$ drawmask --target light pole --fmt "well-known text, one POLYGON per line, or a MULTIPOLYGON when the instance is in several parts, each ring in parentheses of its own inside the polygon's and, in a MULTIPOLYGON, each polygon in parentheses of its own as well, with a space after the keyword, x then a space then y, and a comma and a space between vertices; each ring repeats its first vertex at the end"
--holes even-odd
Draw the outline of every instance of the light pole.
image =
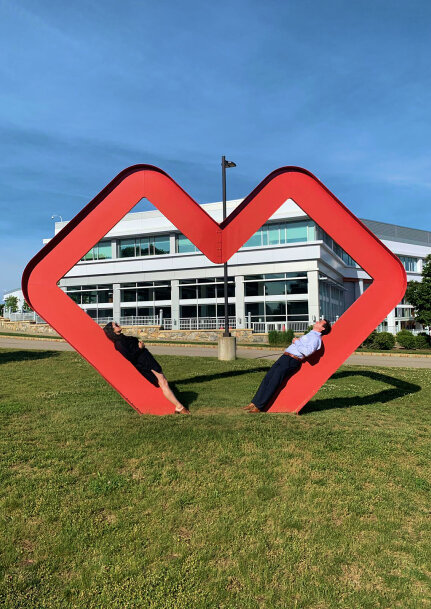
POLYGON ((63 222, 62 216, 55 214, 51 216, 51 219, 53 219, 57 217, 60 218, 60 222, 63 222))
MULTIPOLYGON (((228 297, 228 276, 227 261, 224 264, 224 299, 225 319, 223 336, 219 338, 218 345, 218 360, 231 360, 236 359, 236 338, 231 336, 229 330, 228 297)), ((226 208, 226 168, 232 167, 236 167, 236 163, 226 160, 225 156, 222 156, 221 166, 222 168, 222 179, 223 201, 223 222, 226 218, 227 213, 226 208)))
MULTIPOLYGON (((229 326, 228 303, 228 266, 226 261, 224 264, 224 296, 225 318, 225 325, 223 337, 230 337, 229 326)), ((223 221, 225 220, 227 215, 226 202, 226 168, 236 167, 236 163, 226 160, 225 156, 222 156, 221 167, 222 165, 222 182, 223 204, 223 221)))

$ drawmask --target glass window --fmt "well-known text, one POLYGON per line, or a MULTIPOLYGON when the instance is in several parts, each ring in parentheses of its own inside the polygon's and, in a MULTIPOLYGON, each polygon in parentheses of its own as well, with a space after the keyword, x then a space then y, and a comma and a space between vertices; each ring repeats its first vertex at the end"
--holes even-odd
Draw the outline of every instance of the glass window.
POLYGON ((263 296, 264 292, 264 283, 262 282, 245 282, 245 296, 263 296))
POLYGON ((265 282, 264 287, 265 285, 265 295, 269 296, 272 295, 284 295, 285 293, 285 282, 283 281, 272 281, 270 282, 265 282))
POLYGON ((416 258, 411 257, 407 256, 399 256, 399 258, 403 265, 406 271, 413 272, 417 272, 417 267, 418 259, 416 258))
POLYGON ((206 305, 199 305, 198 310, 199 308, 199 317, 216 317, 216 305, 214 304, 210 304, 206 305))
POLYGON ((81 304, 81 293, 73 293, 67 292, 68 295, 75 303, 80 304, 81 304))
POLYGON ((292 281, 293 280, 289 281, 286 282, 287 294, 302 294, 307 293, 308 289, 308 280, 306 279, 298 279, 300 280, 292 281))
POLYGON ((100 242, 98 245, 97 259, 100 260, 107 259, 111 259, 112 257, 112 250, 111 243, 110 241, 106 241, 104 242, 100 242))
POLYGON ((269 246, 270 245, 276 245, 280 244, 280 225, 278 224, 270 224, 267 226, 269 246))
POLYGON ((183 235, 181 234, 176 236, 176 250, 178 253, 182 253, 195 252, 199 251, 193 243, 183 235))
POLYGON ((163 306, 165 307, 160 307, 156 305, 155 309, 155 313, 158 317, 160 315, 160 311, 162 311, 163 320, 164 319, 170 319, 171 317, 171 307, 163 306))
POLYGON ((170 252, 170 240, 169 235, 162 235, 160 236, 156 236, 154 239, 154 253, 157 255, 169 254, 170 252))
POLYGON ((266 321, 280 321, 285 318, 286 312, 286 302, 266 302, 266 321))
POLYGON ((98 309, 97 311, 98 319, 105 318, 112 318, 113 314, 113 310, 111 309, 98 309))
POLYGON ((94 248, 93 248, 81 259, 85 261, 92 260, 94 259, 94 248))
POLYGON ((260 317, 259 321, 264 321, 264 303, 260 302, 261 303, 245 303, 245 312, 247 317, 250 314, 252 318, 255 317, 260 317))
POLYGON ((136 289, 129 289, 123 290, 122 288, 121 293, 121 301, 124 302, 135 302, 136 300, 136 289))
POLYGON ((151 254, 150 247, 150 240, 148 237, 144 237, 140 239, 139 239, 137 244, 137 248, 136 255, 141 256, 147 256, 151 254))
MULTIPOLYGON (((224 298, 224 284, 222 283, 218 283, 216 288, 217 292, 217 297, 220 298, 224 298)), ((234 297, 235 295, 235 288, 234 284, 228 281, 228 285, 227 287, 228 297, 234 297)))
POLYGON ((288 316, 300 316, 295 318, 298 320, 308 320, 308 301, 300 301, 298 302, 287 302, 288 310, 288 316))
POLYGON ((180 306, 180 317, 187 318, 193 318, 197 317, 197 306, 195 305, 184 305, 180 306))
POLYGON ((121 308, 121 317, 131 317, 136 316, 136 308, 121 308))
POLYGON ((296 242, 303 242, 307 241, 307 222, 294 222, 287 225, 286 230, 287 228, 287 243, 296 242))
POLYGON ((150 306, 152 307, 138 307, 137 310, 137 314, 138 316, 147 317, 153 317, 155 316, 155 312, 154 307, 150 306))
POLYGON ((204 298, 215 298, 216 296, 216 285, 217 284, 213 283, 212 284, 204 285, 198 285, 198 297, 203 299, 204 298))
POLYGON ((262 231, 260 228, 244 245, 243 247, 257 247, 262 245, 262 231))
MULTIPOLYGON (((224 304, 217 304, 217 317, 224 317, 225 313, 225 309, 224 304)), ((228 304, 228 316, 235 316, 235 305, 233 304, 228 304)))
POLYGON ((308 226, 308 241, 313 241, 317 239, 316 230, 316 225, 313 223, 309 223, 308 226))
POLYGON ((97 302, 97 291, 84 291, 82 294, 82 304, 96 304, 97 302))
POLYGON ((133 239, 124 239, 119 241, 119 257, 134 257, 135 255, 135 240, 133 239))
POLYGON ((196 290, 196 286, 181 286, 179 290, 180 294, 180 296, 179 294, 180 299, 194 299, 197 297, 196 290))
POLYGON ((156 286, 154 289, 154 298, 156 301, 159 300, 170 300, 171 298, 171 287, 165 286, 156 286))
POLYGON ((154 291, 151 287, 150 289, 138 289, 136 294, 138 302, 139 301, 150 301, 154 300, 154 291))
POLYGON ((113 301, 113 293, 112 289, 110 290, 99 290, 98 293, 98 302, 101 303, 112 303, 113 301))

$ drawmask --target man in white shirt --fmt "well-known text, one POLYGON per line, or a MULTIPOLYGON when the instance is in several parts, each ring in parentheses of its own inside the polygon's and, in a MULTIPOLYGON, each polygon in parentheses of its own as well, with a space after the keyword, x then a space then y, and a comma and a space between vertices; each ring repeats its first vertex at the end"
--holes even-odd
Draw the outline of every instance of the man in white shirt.
POLYGON ((289 379, 300 367, 302 363, 308 357, 320 349, 322 345, 321 337, 329 333, 331 329, 331 325, 327 320, 323 319, 315 323, 312 330, 300 338, 294 338, 291 345, 285 350, 283 354, 273 365, 266 374, 257 391, 251 403, 243 409, 249 412, 254 413, 264 412, 267 405, 277 390, 285 379, 289 379))

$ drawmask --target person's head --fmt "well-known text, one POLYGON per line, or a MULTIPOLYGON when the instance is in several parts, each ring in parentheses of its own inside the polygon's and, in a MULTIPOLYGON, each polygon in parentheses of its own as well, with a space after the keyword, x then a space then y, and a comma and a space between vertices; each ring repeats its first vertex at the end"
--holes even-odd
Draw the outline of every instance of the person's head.
POLYGON ((122 331, 121 326, 115 322, 109 322, 109 323, 105 325, 103 329, 105 333, 110 340, 115 341, 120 335, 122 331))
POLYGON ((313 326, 313 330, 320 332, 322 336, 329 334, 331 330, 331 326, 330 322, 325 319, 324 319, 317 321, 313 326))

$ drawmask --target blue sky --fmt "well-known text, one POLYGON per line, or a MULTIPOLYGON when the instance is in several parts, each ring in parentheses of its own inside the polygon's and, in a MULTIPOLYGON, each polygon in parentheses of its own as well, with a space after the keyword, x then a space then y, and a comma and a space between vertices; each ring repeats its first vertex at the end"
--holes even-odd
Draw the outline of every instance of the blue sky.
POLYGON ((228 198, 242 198, 273 169, 285 165, 300 165, 314 172, 357 216, 431 230, 430 20, 431 5, 428 1, 369 0, 365 1, 303 0, 232 1, 228 3, 131 0, 65 1, 0 0, 0 261, 0 292, 19 286, 24 265, 40 248, 42 238, 53 235, 52 213, 69 220, 122 169, 136 163, 151 163, 163 168, 200 203, 221 199, 220 158, 223 153, 238 164, 228 172, 228 198))

